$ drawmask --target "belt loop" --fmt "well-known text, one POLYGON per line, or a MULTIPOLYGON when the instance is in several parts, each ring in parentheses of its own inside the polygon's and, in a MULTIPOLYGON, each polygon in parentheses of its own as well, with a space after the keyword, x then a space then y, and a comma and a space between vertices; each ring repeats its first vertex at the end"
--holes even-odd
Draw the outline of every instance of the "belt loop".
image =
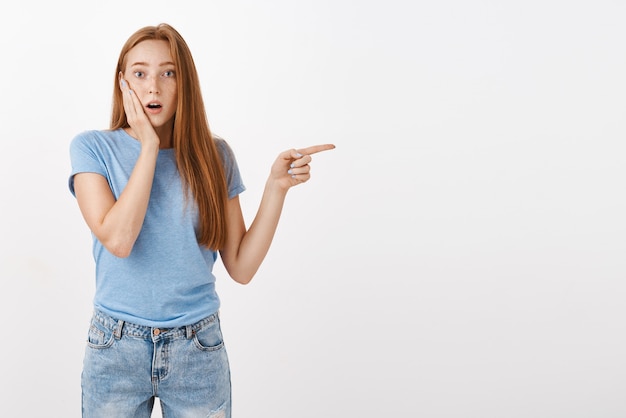
POLYGON ((193 330, 191 325, 187 325, 185 326, 186 330, 186 337, 187 339, 191 339, 193 335, 193 330))
POLYGON ((121 338, 122 330, 124 323, 124 321, 122 320, 118 320, 116 328, 114 332, 114 337, 119 340, 121 338))

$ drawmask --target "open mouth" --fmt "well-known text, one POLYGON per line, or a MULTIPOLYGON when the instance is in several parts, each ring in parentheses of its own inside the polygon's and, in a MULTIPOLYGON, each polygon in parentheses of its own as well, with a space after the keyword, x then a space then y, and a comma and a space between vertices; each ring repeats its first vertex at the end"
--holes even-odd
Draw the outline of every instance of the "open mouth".
POLYGON ((150 109, 158 109, 162 107, 160 104, 155 103, 151 103, 146 106, 150 109))

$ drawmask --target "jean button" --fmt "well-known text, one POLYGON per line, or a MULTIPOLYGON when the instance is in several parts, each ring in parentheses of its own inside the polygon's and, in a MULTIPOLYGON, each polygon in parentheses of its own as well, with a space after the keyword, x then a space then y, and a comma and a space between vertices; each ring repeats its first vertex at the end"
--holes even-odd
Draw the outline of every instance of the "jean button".
POLYGON ((154 336, 158 336, 161 332, 160 329, 157 328, 153 330, 153 334, 154 336))

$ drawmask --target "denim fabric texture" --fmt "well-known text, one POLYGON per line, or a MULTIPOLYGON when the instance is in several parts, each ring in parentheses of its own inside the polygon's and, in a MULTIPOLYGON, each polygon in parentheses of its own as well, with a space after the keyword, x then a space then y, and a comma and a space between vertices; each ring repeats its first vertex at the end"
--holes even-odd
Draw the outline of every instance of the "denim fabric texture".
POLYGON ((231 385, 229 364, 220 326, 219 313, 214 314, 192 325, 166 329, 133 324, 115 319, 99 311, 95 311, 90 324, 82 374, 82 417, 87 418, 150 418, 156 396, 160 400, 164 418, 231 418, 231 385))

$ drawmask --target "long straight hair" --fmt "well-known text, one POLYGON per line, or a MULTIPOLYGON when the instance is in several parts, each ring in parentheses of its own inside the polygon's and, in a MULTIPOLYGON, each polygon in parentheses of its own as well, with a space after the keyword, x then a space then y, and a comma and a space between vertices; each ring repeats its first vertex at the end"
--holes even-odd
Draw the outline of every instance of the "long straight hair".
POLYGON ((189 48, 182 36, 170 25, 162 23, 156 26, 148 26, 138 30, 126 41, 120 53, 115 73, 113 103, 110 130, 130 127, 124 110, 122 93, 119 87, 119 73, 125 69, 127 53, 135 46, 144 40, 163 40, 168 42, 175 67, 178 100, 173 129, 173 146, 179 172, 184 183, 185 199, 189 200, 191 193, 196 203, 199 215, 197 238, 200 244, 217 251, 225 244, 227 228, 225 218, 227 195, 227 188, 222 160, 209 128, 198 76, 194 61, 189 48))

